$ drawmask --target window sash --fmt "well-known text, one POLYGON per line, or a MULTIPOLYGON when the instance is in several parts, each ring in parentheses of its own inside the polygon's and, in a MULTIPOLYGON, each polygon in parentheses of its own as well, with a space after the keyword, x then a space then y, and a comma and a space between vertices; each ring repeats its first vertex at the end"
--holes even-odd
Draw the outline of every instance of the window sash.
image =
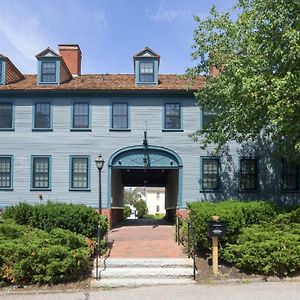
POLYGON ((56 62, 42 62, 41 65, 41 82, 48 82, 53 83, 51 82, 56 82, 56 62))
POLYGON ((169 104, 165 104, 165 129, 180 129, 181 127, 181 111, 180 104, 178 103, 167 103, 169 104))
POLYGON ((202 130, 208 131, 211 130, 211 125, 216 117, 217 115, 217 113, 216 112, 203 110, 202 117, 202 130))
POLYGON ((208 158, 210 159, 203 159, 202 162, 203 163, 202 170, 202 189, 205 190, 218 190, 219 186, 219 160, 217 159, 212 159, 208 158))
POLYGON ((256 159, 241 159, 240 162, 240 186, 241 190, 256 190, 257 188, 257 166, 256 159))
POLYGON ((1 60, 0 62, 0 83, 2 83, 2 75, 3 77, 2 70, 3 63, 1 60))
POLYGON ((34 157, 33 160, 33 169, 32 184, 32 188, 37 189, 47 189, 50 187, 49 176, 50 170, 49 161, 49 157, 34 157))
POLYGON ((88 182, 89 178, 88 171, 89 167, 89 163, 88 158, 72 158, 72 173, 71 188, 76 189, 87 189, 89 186, 88 182))
POLYGON ((34 127, 34 128, 39 129, 47 129, 51 128, 51 107, 50 103, 37 103, 36 102, 35 107, 34 127))
POLYGON ((11 129, 13 126, 13 107, 12 103, 0 103, 0 128, 3 129, 11 129))
POLYGON ((124 129, 128 128, 128 104, 126 103, 114 103, 112 107, 112 128, 115 128, 124 129))
POLYGON ((12 174, 12 170, 11 157, 0 157, 0 189, 7 189, 11 188, 12 184, 11 180, 12 174))
POLYGON ((154 82, 154 63, 152 62, 140 62, 140 82, 154 82))
POLYGON ((73 106, 73 128, 89 128, 89 104, 87 103, 74 103, 73 106))
POLYGON ((283 190, 298 190, 299 188, 299 165, 293 162, 286 159, 283 159, 282 162, 282 186, 283 190))

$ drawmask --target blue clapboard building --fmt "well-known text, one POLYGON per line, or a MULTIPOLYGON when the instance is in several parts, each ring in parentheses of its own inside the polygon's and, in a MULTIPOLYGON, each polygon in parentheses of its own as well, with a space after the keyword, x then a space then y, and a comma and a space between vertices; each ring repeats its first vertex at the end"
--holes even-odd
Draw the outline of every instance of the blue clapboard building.
POLYGON ((189 201, 221 201, 229 198, 240 199, 266 199, 279 202, 294 203, 299 199, 299 166, 285 158, 274 159, 267 142, 238 144, 233 141, 216 154, 213 145, 204 150, 188 136, 197 130, 204 128, 215 115, 195 105, 194 92, 203 86, 206 78, 200 77, 191 81, 176 75, 159 74, 160 56, 149 48, 145 48, 133 56, 134 74, 101 74, 81 75, 81 51, 79 45, 59 45, 59 54, 49 48, 36 55, 37 75, 23 75, 8 57, 0 54, 0 208, 20 202, 38 203, 46 200, 85 204, 97 208, 98 204, 99 179, 95 161, 100 152, 105 161, 102 171, 102 208, 115 219, 124 207, 123 194, 125 186, 146 186, 165 187, 167 212, 170 216, 178 209, 184 209, 189 201))

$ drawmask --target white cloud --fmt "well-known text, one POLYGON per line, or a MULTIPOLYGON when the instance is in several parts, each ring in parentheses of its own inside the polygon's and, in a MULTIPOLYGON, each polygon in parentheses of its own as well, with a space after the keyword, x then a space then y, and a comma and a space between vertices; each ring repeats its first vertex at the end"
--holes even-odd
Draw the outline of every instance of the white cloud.
POLYGON ((108 24, 107 17, 104 11, 98 11, 94 14, 94 18, 97 26, 101 28, 106 27, 108 24))
POLYGON ((160 7, 155 14, 153 14, 149 15, 149 19, 154 22, 166 21, 171 23, 176 19, 192 19, 193 15, 192 12, 186 9, 182 10, 163 10, 162 7, 160 7))

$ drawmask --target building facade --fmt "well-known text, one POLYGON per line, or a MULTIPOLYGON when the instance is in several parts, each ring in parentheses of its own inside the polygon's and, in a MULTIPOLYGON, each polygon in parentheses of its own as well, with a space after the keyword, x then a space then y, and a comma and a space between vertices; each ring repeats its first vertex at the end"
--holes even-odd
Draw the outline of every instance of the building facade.
POLYGON ((102 207, 111 213, 124 207, 123 194, 124 186, 165 187, 165 208, 168 213, 174 213, 176 209, 184 209, 189 201, 220 201, 230 198, 247 200, 254 199, 265 199, 285 203, 296 203, 299 198, 299 166, 285 158, 276 160, 272 156, 272 149, 263 138, 257 142, 240 145, 232 141, 215 154, 213 144, 204 150, 196 143, 191 140, 190 135, 200 128, 205 128, 214 115, 195 105, 194 93, 203 86, 205 78, 199 77, 191 81, 176 75, 159 74, 160 56, 148 47, 133 56, 134 74, 105 74, 81 75, 81 52, 78 45, 59 45, 59 54, 48 48, 37 55, 37 75, 23 75, 6 56, 0 55, 0 207, 26 202, 37 203, 48 200, 83 204, 98 208, 98 172, 94 161, 100 152, 106 162, 102 170, 102 207))

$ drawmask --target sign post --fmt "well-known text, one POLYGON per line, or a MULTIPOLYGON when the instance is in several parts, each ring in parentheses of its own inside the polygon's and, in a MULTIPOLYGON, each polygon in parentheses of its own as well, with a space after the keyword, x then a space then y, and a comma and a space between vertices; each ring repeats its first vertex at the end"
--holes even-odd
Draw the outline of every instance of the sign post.
POLYGON ((208 236, 212 238, 213 246, 212 261, 213 259, 213 273, 214 275, 218 275, 218 243, 219 237, 224 237, 226 234, 226 223, 221 221, 219 221, 219 216, 214 216, 213 215, 212 220, 208 221, 208 236))

